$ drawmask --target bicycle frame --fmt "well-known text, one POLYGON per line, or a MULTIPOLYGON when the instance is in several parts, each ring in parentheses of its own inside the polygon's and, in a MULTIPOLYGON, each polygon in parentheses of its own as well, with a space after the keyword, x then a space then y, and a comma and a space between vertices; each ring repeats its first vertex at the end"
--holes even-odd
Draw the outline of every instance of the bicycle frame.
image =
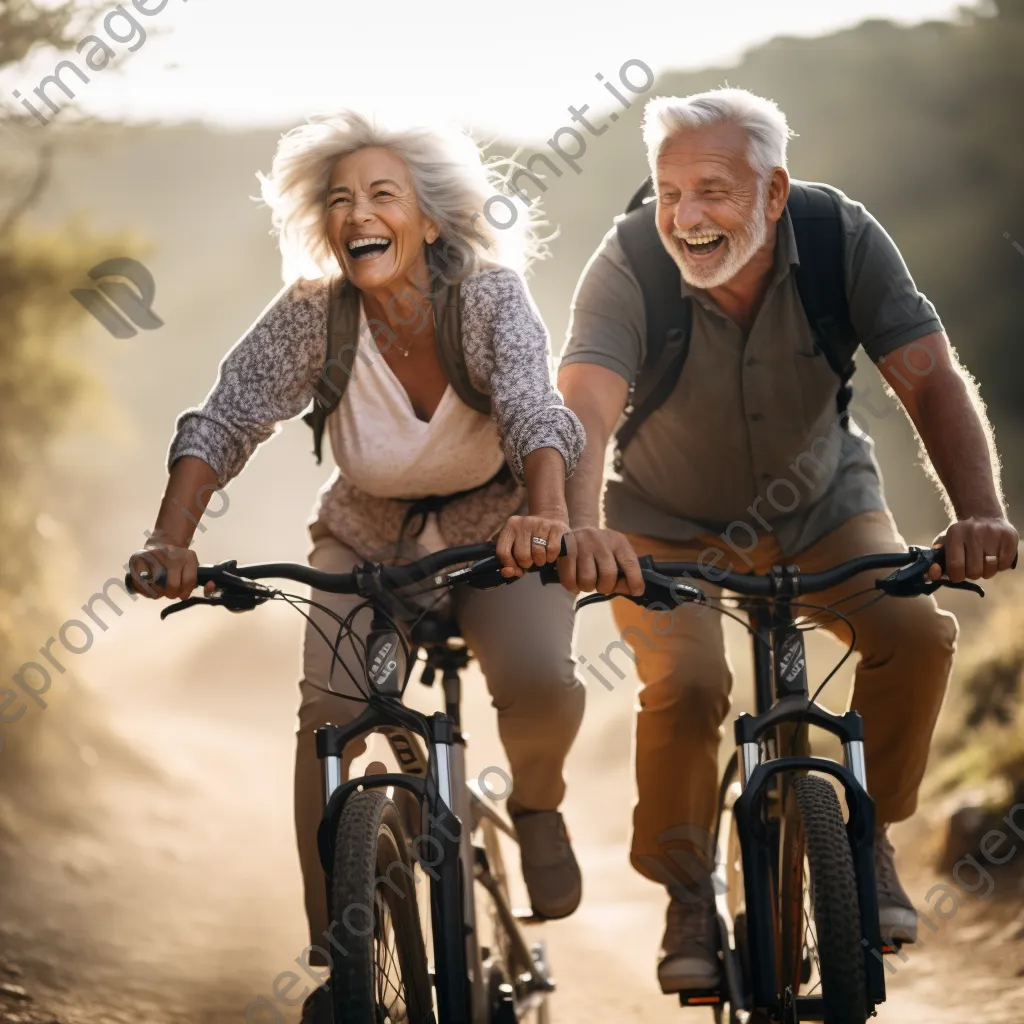
POLYGON ((474 802, 482 817, 489 817, 499 829, 515 837, 501 817, 475 796, 466 781, 465 742, 460 729, 461 678, 458 671, 469 662, 465 648, 441 646, 428 657, 428 664, 441 669, 445 711, 426 716, 405 706, 396 695, 369 706, 347 726, 328 725, 316 731, 316 750, 323 764, 324 812, 318 832, 318 849, 326 877, 331 877, 337 825, 347 799, 360 788, 396 786, 415 794, 427 820, 415 853, 418 862, 430 879, 430 913, 434 952, 438 1020, 452 1024, 486 1024, 490 1011, 477 934, 473 880, 479 880, 495 903, 502 925, 519 961, 530 966, 531 988, 540 993, 554 988, 541 966, 535 963, 512 910, 492 878, 485 858, 482 864, 472 843, 474 802), (365 776, 341 783, 343 748, 359 735, 372 731, 385 735, 403 771, 365 776), (432 849, 428 859, 421 847, 426 844, 432 849), (427 768, 436 764, 436 780, 427 768))
MULTIPOLYGON (((853 858, 860 904, 868 1014, 886 997, 873 863, 874 801, 867 792, 863 745, 863 724, 858 712, 835 714, 811 702, 808 690, 803 635, 795 625, 790 606, 793 594, 788 570, 777 566, 772 572, 777 584, 775 596, 755 599, 746 604, 752 632, 756 704, 756 714, 741 713, 734 724, 741 791, 733 809, 742 852, 753 1004, 780 1020, 785 1009, 778 991, 772 895, 773 857, 778 847, 767 814, 771 787, 788 773, 814 771, 836 778, 844 787, 849 814, 847 827, 853 858), (843 744, 845 764, 812 756, 785 756, 777 747, 778 727, 804 722, 836 735, 843 744)), ((795 1020, 822 1020, 823 1002, 819 997, 796 997, 795 1020)))

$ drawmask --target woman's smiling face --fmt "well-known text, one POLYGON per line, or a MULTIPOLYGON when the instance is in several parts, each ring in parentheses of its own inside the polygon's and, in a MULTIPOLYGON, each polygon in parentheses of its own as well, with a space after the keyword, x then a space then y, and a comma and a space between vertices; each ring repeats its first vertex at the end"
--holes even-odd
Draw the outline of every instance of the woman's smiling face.
POLYGON ((415 271, 423 265, 423 244, 438 238, 438 227, 420 210, 411 176, 403 159, 389 148, 368 147, 338 159, 331 176, 327 200, 327 230, 330 243, 346 277, 360 290, 385 289, 411 279, 415 271))

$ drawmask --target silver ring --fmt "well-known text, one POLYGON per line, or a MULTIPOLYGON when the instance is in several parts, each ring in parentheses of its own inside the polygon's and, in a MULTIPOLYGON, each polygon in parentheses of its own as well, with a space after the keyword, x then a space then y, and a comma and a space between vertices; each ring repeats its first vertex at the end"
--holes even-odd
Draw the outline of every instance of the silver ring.
POLYGON ((548 540, 535 536, 531 537, 532 543, 538 546, 544 547, 548 547, 548 540))
POLYGON ((998 556, 992 555, 985 555, 983 560, 987 563, 994 562, 998 562, 998 556))

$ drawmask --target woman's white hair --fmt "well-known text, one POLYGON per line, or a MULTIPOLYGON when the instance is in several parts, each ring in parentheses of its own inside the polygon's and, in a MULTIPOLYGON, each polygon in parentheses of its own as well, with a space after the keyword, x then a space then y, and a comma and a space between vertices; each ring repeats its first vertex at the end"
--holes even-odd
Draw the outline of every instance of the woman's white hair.
POLYGON ((648 152, 648 160, 653 173, 658 157, 668 142, 680 132, 723 123, 734 123, 743 129, 749 137, 748 158, 760 181, 766 182, 776 167, 787 168, 787 141, 793 135, 786 118, 775 102, 742 89, 722 88, 685 97, 655 97, 646 104, 643 125, 643 136, 648 152))
POLYGON ((311 117, 308 122, 289 131, 280 139, 269 176, 259 175, 262 197, 271 208, 273 225, 278 234, 286 283, 300 277, 334 276, 342 272, 327 240, 327 197, 331 174, 338 159, 364 148, 381 147, 394 151, 407 163, 421 211, 438 225, 440 236, 429 248, 446 267, 445 278, 456 281, 470 273, 477 259, 508 266, 522 272, 531 258, 543 254, 536 233, 538 209, 511 198, 495 187, 504 177, 493 163, 485 162, 480 147, 463 130, 448 124, 395 128, 347 109, 335 114, 311 117))

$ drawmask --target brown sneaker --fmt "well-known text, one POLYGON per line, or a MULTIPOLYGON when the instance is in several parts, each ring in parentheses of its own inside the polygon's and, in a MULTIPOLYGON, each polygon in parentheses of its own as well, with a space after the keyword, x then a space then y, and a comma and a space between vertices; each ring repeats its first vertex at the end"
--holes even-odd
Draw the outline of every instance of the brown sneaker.
MULTIPOLYGON (((662 942, 662 958, 658 965, 658 979, 663 993, 714 990, 721 985, 721 963, 718 956, 720 942, 719 927, 713 896, 688 894, 686 899, 671 898, 667 911, 665 931, 662 942)), ((711 885, 707 885, 707 893, 712 893, 711 885)))
POLYGON ((581 873, 572 849, 562 815, 557 811, 517 811, 510 814, 519 840, 523 875, 534 914, 547 919, 558 919, 572 914, 580 903, 582 891, 581 873))
POLYGON ((901 884, 894 864, 894 848, 887 835, 887 825, 876 830, 874 845, 874 864, 881 936, 884 943, 894 942, 913 943, 917 941, 918 927, 918 916, 913 904, 901 884))

